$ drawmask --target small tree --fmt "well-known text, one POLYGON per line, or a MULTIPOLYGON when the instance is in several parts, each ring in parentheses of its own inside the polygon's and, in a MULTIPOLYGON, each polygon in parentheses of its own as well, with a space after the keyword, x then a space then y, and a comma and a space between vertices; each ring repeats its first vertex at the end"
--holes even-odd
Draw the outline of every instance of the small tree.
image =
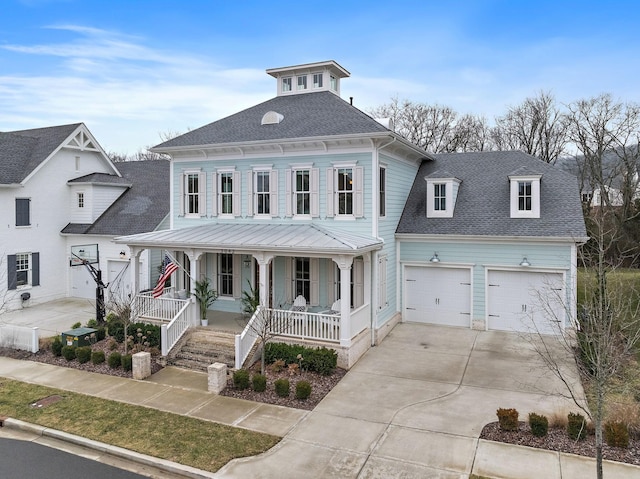
POLYGON ((216 300, 218 296, 217 292, 211 286, 211 280, 203 275, 202 279, 196 281, 195 284, 194 295, 199 305, 200 311, 200 319, 204 321, 206 318, 208 309, 216 300))
POLYGON ((259 306, 256 310, 252 320, 247 324, 250 330, 259 340, 262 346, 261 357, 261 374, 265 375, 265 346, 270 340, 288 331, 295 320, 295 315, 305 314, 303 313, 289 311, 275 310, 263 306, 259 306))

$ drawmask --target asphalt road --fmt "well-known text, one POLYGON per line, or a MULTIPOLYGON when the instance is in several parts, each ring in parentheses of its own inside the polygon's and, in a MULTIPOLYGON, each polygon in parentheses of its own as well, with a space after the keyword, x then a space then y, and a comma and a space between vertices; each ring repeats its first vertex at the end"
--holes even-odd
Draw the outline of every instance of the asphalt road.
POLYGON ((0 479, 88 479, 149 479, 143 476, 49 447, 31 442, 4 438, 0 438, 0 479))

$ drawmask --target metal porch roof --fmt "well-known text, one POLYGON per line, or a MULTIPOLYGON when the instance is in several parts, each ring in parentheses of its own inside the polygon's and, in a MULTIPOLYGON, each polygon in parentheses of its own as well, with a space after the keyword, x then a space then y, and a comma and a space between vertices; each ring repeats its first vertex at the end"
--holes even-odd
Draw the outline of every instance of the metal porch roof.
POLYGON ((355 255, 381 248, 383 243, 380 239, 322 227, 312 224, 212 224, 117 237, 113 240, 117 243, 148 248, 233 250, 235 252, 252 252, 261 251, 279 253, 291 253, 346 254, 355 255))

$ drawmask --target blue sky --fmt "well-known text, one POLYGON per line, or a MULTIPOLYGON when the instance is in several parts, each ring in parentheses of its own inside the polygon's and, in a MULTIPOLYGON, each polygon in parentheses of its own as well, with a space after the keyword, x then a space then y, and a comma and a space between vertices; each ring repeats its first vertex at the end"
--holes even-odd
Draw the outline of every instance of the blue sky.
POLYGON ((264 69, 334 59, 352 73, 342 84, 342 97, 354 96, 354 104, 364 110, 386 103, 393 97, 450 106, 461 113, 481 114, 490 119, 542 90, 551 91, 562 104, 607 92, 622 101, 640 102, 640 36, 637 31, 637 4, 633 1, 522 1, 518 0, 434 1, 362 1, 284 2, 280 1, 58 0, 3 0, 0 12, 0 132, 84 121, 106 150, 131 153, 140 148, 160 142, 159 132, 185 132, 275 96, 275 80, 266 74, 264 69))

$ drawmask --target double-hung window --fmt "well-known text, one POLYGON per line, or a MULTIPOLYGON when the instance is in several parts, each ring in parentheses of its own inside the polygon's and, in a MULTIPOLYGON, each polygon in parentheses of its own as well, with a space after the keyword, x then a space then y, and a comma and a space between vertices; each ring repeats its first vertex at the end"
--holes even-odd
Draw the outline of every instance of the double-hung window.
POLYGON ((30 226, 30 198, 15 198, 15 222, 16 226, 30 226))
POLYGON ((262 166, 247 172, 247 212, 248 216, 267 218, 278 216, 278 171, 264 166, 262 166))
POLYGON ((446 202, 446 183, 436 183, 433 185, 434 189, 434 211, 446 211, 447 207, 446 202))
POLYGON ((233 255, 229 253, 223 253, 218 255, 219 260, 218 269, 218 293, 222 296, 233 296, 233 255))
POLYGON ((7 255, 7 267, 8 289, 13 290, 25 288, 31 286, 37 286, 40 284, 39 279, 39 253, 28 253, 24 252, 11 255, 7 255))
POLYGON ((258 171, 256 174, 256 185, 255 183, 256 191, 255 193, 256 197, 256 214, 261 215, 270 215, 270 186, 269 182, 270 178, 270 171, 258 171))
POLYGON ((198 171, 187 171, 183 172, 182 179, 180 186, 181 190, 180 202, 181 210, 181 214, 185 216, 206 216, 206 198, 205 193, 206 173, 198 171))
POLYGON ((282 78, 282 92, 290 92, 292 89, 292 78, 290 77, 284 77, 286 78, 282 78))
POLYGON ((84 193, 82 192, 78 192, 77 195, 77 207, 80 208, 84 208, 85 203, 84 198, 84 193))
POLYGON ((317 73, 313 74, 313 87, 314 89, 318 89, 323 87, 323 74, 321 73, 317 73))
POLYGON ((311 283, 310 260, 309 258, 294 258, 294 297, 302 295, 308 302, 311 297, 311 283))
POLYGON ((231 172, 220 173, 220 213, 224 215, 229 215, 233 214, 233 173, 231 172))
POLYGON ((532 211, 532 185, 531 181, 518 181, 518 211, 532 211))
POLYGON ((364 168, 348 165, 337 165, 327 171, 327 217, 333 217, 356 218, 363 217, 363 206, 364 168))
POLYGON ((307 88, 307 76, 305 75, 301 76, 298 76, 297 79, 297 90, 306 90, 307 88))
POLYGON ((294 172, 295 176, 294 192, 295 204, 295 215, 311 215, 310 204, 311 197, 310 180, 310 170, 298 170, 294 172))
POLYGON ((540 199, 541 175, 533 174, 517 174, 521 171, 516 171, 514 175, 509 175, 510 187, 510 218, 540 218, 540 199))

